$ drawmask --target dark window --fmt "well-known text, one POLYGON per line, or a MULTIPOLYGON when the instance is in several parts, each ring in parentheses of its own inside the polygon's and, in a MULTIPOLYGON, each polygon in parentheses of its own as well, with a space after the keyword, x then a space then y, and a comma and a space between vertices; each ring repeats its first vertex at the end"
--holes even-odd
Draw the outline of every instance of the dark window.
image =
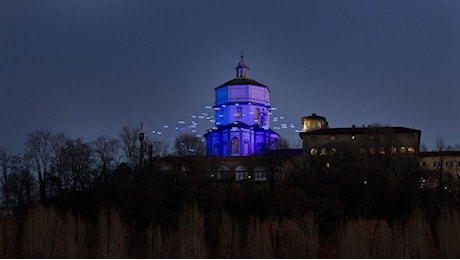
POLYGON ((232 154, 238 154, 239 152, 239 141, 237 137, 233 137, 235 138, 232 138, 232 154))

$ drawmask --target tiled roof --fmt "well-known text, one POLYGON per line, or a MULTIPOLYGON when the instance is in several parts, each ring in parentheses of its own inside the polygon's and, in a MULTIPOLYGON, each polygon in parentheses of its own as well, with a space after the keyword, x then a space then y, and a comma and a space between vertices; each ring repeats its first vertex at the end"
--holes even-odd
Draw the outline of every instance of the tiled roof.
POLYGON ((412 133, 416 132, 422 134, 420 130, 403 127, 352 127, 350 128, 322 128, 300 133, 298 134, 303 135, 314 135, 337 134, 354 134, 375 133, 383 133, 387 132, 400 133, 412 133))
POLYGON ((266 87, 268 87, 263 84, 254 80, 249 78, 245 78, 241 77, 242 78, 236 78, 229 81, 217 87, 216 88, 216 89, 224 86, 233 85, 253 85, 266 87))

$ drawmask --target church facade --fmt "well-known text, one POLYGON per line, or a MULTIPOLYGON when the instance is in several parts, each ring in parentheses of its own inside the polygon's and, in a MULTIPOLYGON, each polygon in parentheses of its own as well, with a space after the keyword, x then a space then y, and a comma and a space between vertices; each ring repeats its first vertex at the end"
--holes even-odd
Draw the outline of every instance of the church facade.
POLYGON ((263 154, 268 150, 275 150, 278 146, 279 134, 270 129, 270 91, 267 86, 248 77, 248 72, 249 68, 244 61, 243 55, 236 68, 236 77, 233 79, 215 88, 215 102, 214 106, 215 116, 215 126, 208 130, 204 136, 206 140, 206 156, 242 156, 259 155, 263 154))

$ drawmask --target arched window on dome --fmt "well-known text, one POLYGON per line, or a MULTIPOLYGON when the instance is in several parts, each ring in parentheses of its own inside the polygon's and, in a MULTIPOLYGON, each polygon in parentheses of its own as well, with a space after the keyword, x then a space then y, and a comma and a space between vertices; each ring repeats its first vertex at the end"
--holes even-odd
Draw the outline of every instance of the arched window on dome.
POLYGON ((233 137, 232 140, 232 154, 238 154, 239 152, 239 139, 237 137, 233 137))

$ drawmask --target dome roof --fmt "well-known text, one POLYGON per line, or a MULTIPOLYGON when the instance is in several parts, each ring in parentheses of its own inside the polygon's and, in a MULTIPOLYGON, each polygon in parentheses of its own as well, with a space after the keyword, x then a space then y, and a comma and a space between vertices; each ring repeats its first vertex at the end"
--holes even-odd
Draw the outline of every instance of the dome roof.
POLYGON ((235 85, 251 85, 267 87, 267 86, 255 80, 248 78, 235 78, 215 88, 219 88, 224 86, 235 85))
POLYGON ((325 120, 326 120, 326 118, 322 116, 320 116, 315 113, 311 114, 313 115, 302 117, 302 120, 309 119, 325 120))

